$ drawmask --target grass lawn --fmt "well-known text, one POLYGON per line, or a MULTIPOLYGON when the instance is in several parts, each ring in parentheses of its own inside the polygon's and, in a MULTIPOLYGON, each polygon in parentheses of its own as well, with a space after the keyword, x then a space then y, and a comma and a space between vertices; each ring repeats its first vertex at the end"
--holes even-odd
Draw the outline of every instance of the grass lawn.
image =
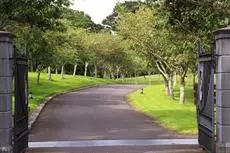
POLYGON ((70 75, 65 75, 63 81, 61 78, 60 80, 60 75, 58 75, 52 74, 52 81, 48 81, 47 78, 47 74, 43 73, 41 75, 40 81, 40 85, 37 85, 36 82, 37 74, 35 73, 29 73, 29 91, 33 93, 33 99, 30 99, 29 102, 29 106, 31 111, 35 109, 40 103, 44 101, 46 97, 59 93, 60 93, 71 90, 72 89, 76 89, 84 87, 86 87, 94 85, 112 83, 110 82, 112 81, 103 79, 87 77, 79 76, 74 77, 70 75))
MULTIPOLYGON (((179 82, 175 88, 175 100, 170 100, 166 95, 162 78, 159 76, 152 76, 152 86, 147 86, 144 90, 144 94, 140 94, 140 91, 136 91, 136 92, 129 95, 129 100, 131 101, 131 105, 135 108, 142 112, 146 113, 147 115, 152 117, 156 119, 160 124, 179 133, 188 134, 197 134, 197 130, 196 113, 195 105, 193 103, 193 90, 192 82, 190 76, 186 81, 186 94, 185 92, 186 100, 185 105, 179 105, 179 82)), ((136 79, 141 81, 137 81, 138 84, 143 84, 145 79, 143 77, 136 79)), ((135 83, 134 79, 127 79, 127 82, 131 82, 135 83)))
POLYGON ((133 78, 128 78, 116 80, 116 83, 119 84, 136 84, 145 85, 149 85, 154 84, 154 85, 158 84, 162 84, 162 80, 163 81, 161 76, 159 75, 152 75, 149 77, 150 76, 145 76, 144 78, 144 76, 133 78))

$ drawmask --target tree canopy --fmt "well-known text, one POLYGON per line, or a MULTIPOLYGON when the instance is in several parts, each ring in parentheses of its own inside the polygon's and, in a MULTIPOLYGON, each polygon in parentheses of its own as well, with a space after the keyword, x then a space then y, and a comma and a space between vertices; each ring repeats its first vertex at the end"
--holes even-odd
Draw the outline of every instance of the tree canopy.
POLYGON ((156 73, 161 74, 165 82, 166 93, 170 98, 174 98, 174 87, 176 75, 180 77, 181 94, 180 101, 182 105, 185 101, 185 97, 184 93, 185 87, 186 77, 188 73, 193 73, 194 79, 196 75, 197 45, 197 40, 202 41, 205 49, 210 52, 210 44, 212 41, 212 32, 217 29, 229 25, 230 12, 229 8, 230 2, 221 0, 155 0, 133 1, 126 1, 122 3, 117 3, 112 13, 105 18, 101 24, 95 24, 88 14, 70 8, 71 2, 67 0, 0 0, 0 30, 6 30, 14 34, 14 45, 21 51, 26 51, 28 55, 30 71, 38 71, 38 79, 37 83, 39 84, 39 77, 40 73, 48 68, 50 73, 49 78, 51 81, 51 72, 61 73, 61 78, 64 79, 64 73, 79 74, 98 77, 112 78, 112 79, 130 76, 146 75, 153 71, 156 73))

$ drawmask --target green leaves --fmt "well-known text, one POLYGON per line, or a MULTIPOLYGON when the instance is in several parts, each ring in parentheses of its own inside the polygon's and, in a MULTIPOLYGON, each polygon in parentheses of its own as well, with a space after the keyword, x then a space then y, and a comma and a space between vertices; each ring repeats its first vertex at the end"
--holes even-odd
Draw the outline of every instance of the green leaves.
POLYGON ((54 27, 57 23, 56 19, 59 19, 62 15, 64 9, 69 6, 70 3, 69 0, 16 0, 18 1, 12 0, 1 0, 0 5, 0 12, 1 16, 0 17, 0 27, 3 28, 7 25, 9 21, 13 21, 16 22, 30 25, 31 27, 35 26, 42 29, 50 29, 54 27))
POLYGON ((197 1, 191 0, 164 0, 163 10, 165 10, 161 12, 163 13, 167 12, 168 16, 168 23, 174 27, 175 29, 180 31, 183 33, 192 34, 198 37, 203 36, 201 37, 208 36, 210 40, 211 39, 210 35, 211 37, 212 32, 218 28, 228 25, 229 21, 229 17, 230 13, 229 9, 230 3, 229 1, 217 0, 201 0, 197 1))

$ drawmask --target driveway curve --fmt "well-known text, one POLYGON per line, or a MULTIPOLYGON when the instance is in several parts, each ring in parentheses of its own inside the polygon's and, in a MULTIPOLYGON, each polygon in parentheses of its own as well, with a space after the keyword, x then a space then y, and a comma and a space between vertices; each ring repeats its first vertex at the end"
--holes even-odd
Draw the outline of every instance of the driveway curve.
MULTIPOLYGON (((44 142, 79 141, 106 140, 135 140, 158 139, 183 139, 190 138, 189 136, 179 135, 160 126, 153 120, 143 114, 132 109, 126 102, 126 95, 142 87, 143 86, 131 85, 106 85, 104 86, 100 86, 69 93, 62 95, 56 97, 48 103, 41 113, 41 114, 31 130, 29 138, 30 142, 44 142)), ((40 152, 46 152, 42 149, 40 148, 40 152)), ((108 145, 106 149, 108 153, 108 145)), ((95 151, 88 151, 92 153, 95 151)), ((33 152, 37 152, 34 149, 33 152)), ((194 149, 193 145, 192 149, 194 149)), ((38 153, 39 149, 37 149, 38 153)))

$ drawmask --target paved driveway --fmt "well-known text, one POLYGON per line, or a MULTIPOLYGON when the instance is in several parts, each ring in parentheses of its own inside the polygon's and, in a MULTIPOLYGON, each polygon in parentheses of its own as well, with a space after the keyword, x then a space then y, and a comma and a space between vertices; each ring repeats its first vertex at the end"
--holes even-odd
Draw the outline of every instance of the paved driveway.
POLYGON ((30 146, 34 148, 29 149, 29 152, 41 153, 44 152, 66 153, 70 152, 77 153, 144 153, 150 153, 164 150, 166 152, 174 149, 174 152, 200 152, 197 145, 193 145, 197 142, 189 136, 179 135, 173 132, 163 128, 158 125, 151 119, 140 113, 133 110, 126 102, 125 95, 141 87, 142 86, 120 85, 109 85, 105 86, 101 86, 74 92, 73 92, 58 96, 48 103, 33 127, 29 138, 31 143, 30 146), (181 142, 191 142, 191 144, 177 145, 172 146, 171 139, 175 139, 181 142), (155 140, 160 140, 164 139, 164 145, 156 145, 155 140))

